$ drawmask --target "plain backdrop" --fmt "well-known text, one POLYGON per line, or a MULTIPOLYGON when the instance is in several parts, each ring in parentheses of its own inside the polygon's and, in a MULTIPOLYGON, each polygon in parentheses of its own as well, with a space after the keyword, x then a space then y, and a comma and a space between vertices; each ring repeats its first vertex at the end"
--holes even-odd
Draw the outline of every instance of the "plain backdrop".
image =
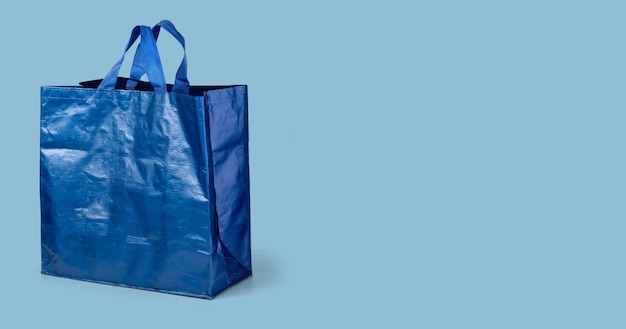
MULTIPOLYGON (((622 1, 182 1, 6 1, 0 4, 0 221, 0 328, 519 328, 625 328, 626 138, 626 4, 622 1), (249 87, 253 276, 210 301, 49 277, 40 275, 39 188, 39 88, 43 85, 74 85, 81 81, 102 78, 120 56, 132 28, 138 24, 152 25, 169 18, 187 39, 190 83, 198 85, 245 84, 249 87)), ((162 32, 159 45, 168 81, 172 82, 183 52, 171 36, 162 32)), ((127 77, 128 64, 120 71, 127 77)))

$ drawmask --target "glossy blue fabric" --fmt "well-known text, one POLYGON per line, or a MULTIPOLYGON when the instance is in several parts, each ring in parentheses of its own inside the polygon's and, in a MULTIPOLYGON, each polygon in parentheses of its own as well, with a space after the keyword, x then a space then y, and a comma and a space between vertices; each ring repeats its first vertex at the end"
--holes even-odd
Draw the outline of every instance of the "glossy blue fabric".
POLYGON ((151 84, 116 77, 120 67, 117 63, 105 79, 89 81, 73 87, 41 87, 41 144, 40 161, 42 273, 76 279, 206 298, 212 298, 221 291, 251 274, 247 104, 247 89, 246 85, 228 86, 186 86, 186 65, 173 86, 164 83, 153 34, 149 27, 137 27, 133 31, 125 52, 139 36, 142 59, 135 58, 134 72, 146 72, 151 84), (131 84, 135 89, 125 90, 131 84))

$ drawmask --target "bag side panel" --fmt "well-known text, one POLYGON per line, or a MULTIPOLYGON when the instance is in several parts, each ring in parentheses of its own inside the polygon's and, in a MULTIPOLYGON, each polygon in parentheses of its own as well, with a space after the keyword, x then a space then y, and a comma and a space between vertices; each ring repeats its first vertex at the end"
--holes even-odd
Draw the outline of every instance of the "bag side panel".
POLYGON ((229 279, 233 284, 251 274, 250 210, 249 154, 248 149, 248 109, 247 86, 236 86, 229 88, 207 91, 207 102, 214 169, 217 213, 221 246, 220 250, 226 262, 229 272, 229 279))

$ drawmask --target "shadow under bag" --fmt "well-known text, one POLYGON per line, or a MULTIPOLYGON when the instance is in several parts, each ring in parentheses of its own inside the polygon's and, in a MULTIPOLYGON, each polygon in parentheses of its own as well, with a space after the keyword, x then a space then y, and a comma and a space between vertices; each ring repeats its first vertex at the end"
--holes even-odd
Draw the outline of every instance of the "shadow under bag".
POLYGON ((124 54, 104 79, 84 82, 74 87, 41 87, 40 173, 42 274, 205 298, 211 298, 229 286, 251 275, 247 86, 190 86, 187 77, 186 54, 179 68, 173 85, 166 84, 156 44, 160 29, 168 30, 185 47, 184 39, 170 21, 162 21, 154 27, 136 26, 124 52, 141 36, 129 79, 118 77, 124 54), (145 73, 150 83, 138 81, 145 73))

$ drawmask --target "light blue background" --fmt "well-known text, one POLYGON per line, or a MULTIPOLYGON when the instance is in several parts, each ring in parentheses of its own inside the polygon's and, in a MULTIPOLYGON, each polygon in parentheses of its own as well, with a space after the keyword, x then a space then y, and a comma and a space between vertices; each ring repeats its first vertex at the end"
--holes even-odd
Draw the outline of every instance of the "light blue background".
MULTIPOLYGON (((2 116, 0 123, 0 221, 0 328, 366 328, 626 328, 625 242, 626 221, 626 101, 626 7, 623 1, 389 1, 13 1, 0 4, 0 89, 2 116), (40 276, 38 174, 39 86, 66 85, 103 77, 118 58, 134 24, 151 25, 164 18, 172 20, 187 39, 191 84, 249 84, 254 276, 210 301, 40 276)), ((172 81, 182 53, 172 38, 164 34, 159 42, 168 81, 172 81)))

